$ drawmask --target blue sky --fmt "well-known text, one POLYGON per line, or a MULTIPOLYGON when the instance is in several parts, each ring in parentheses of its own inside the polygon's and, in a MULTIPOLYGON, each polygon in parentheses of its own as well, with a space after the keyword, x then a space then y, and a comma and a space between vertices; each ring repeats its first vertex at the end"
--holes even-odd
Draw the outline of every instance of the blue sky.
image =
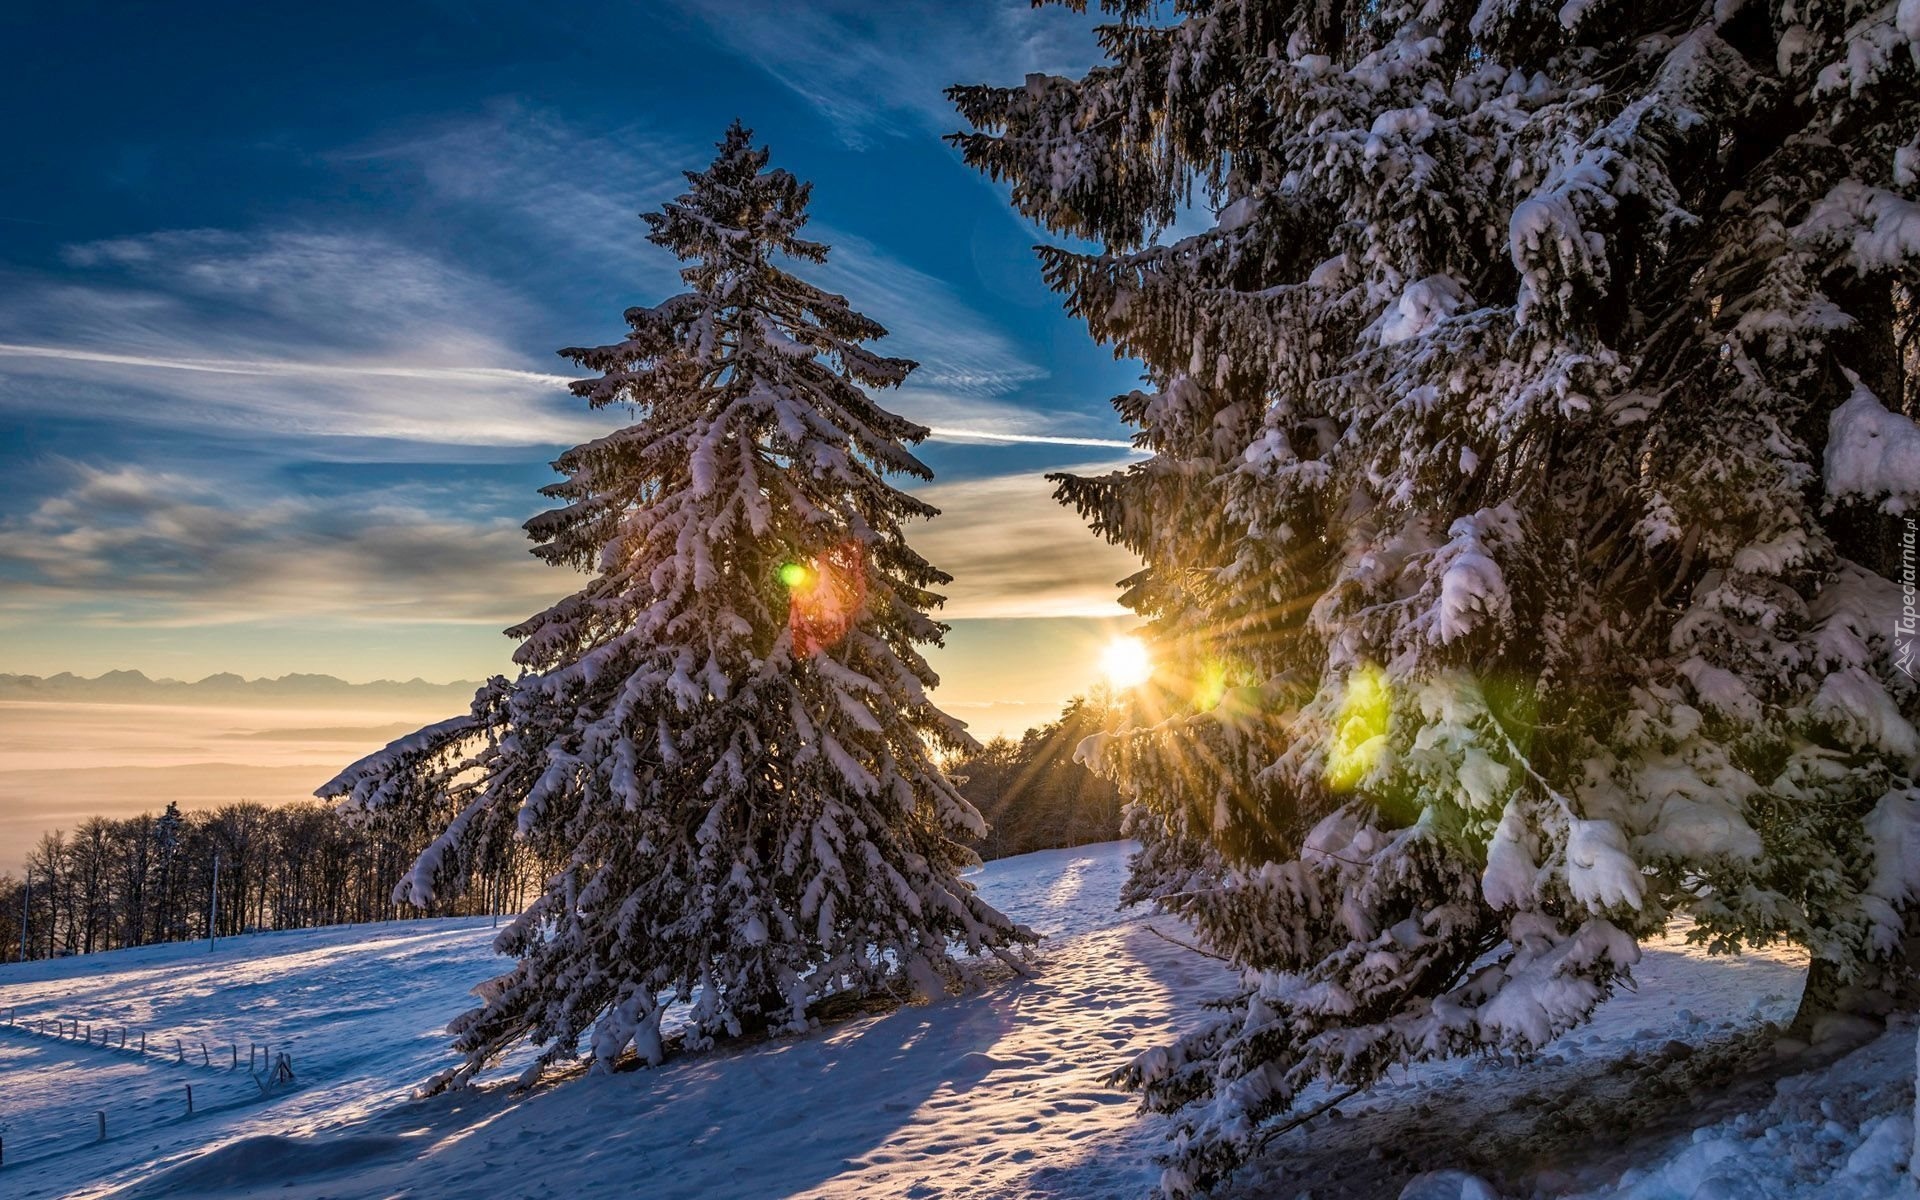
POLYGON ((1040 471, 1124 460, 1108 398, 1137 380, 1059 311, 1027 248, 1042 237, 938 137, 960 126, 939 92, 949 84, 1082 70, 1097 58, 1088 18, 1025 4, 774 3, 187 5, 28 3, 0 8, 0 99, 15 118, 0 136, 0 462, 0 671, 92 673, 121 666, 189 678, 216 671, 449 679, 505 669, 511 646, 498 632, 574 584, 529 556, 518 524, 537 510, 555 452, 607 426, 560 389, 556 347, 613 340, 624 308, 672 293, 675 263, 646 242, 636 213, 673 196, 735 116, 815 188, 813 233, 835 246, 832 262, 812 274, 895 331, 882 348, 924 363, 891 405, 942 432, 922 455, 940 476, 927 494, 948 512, 914 541, 955 576, 942 700, 985 729, 1016 728, 1091 678, 1092 645, 1114 628, 1113 582, 1131 566, 1049 501, 1040 471))

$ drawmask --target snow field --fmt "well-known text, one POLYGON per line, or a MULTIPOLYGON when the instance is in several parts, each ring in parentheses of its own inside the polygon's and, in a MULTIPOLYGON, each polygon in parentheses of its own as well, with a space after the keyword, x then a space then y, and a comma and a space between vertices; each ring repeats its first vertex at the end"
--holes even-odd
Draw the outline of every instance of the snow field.
POLYGON ((466 990, 489 969, 490 922, 478 919, 348 926, 225 939, 211 955, 202 941, 0 967, 0 1011, 15 1009, 21 1020, 51 1016, 149 1030, 149 1050, 178 1038, 191 1047, 206 1042, 215 1065, 201 1066, 197 1049, 186 1064, 0 1028, 0 1137, 6 1138, 8 1196, 57 1196, 133 1179, 154 1164, 263 1127, 309 1130, 402 1099, 446 1053, 445 1020, 468 1004, 466 990), (288 1053, 297 1076, 295 1087, 264 1097, 243 1066, 249 1042, 288 1053), (107 1112, 109 1140, 96 1146, 95 1111, 107 1112), (194 1084, 195 1114, 185 1114, 184 1086, 194 1084), (243 1067, 235 1073, 226 1047, 238 1043, 243 1067))
MULTIPOLYGON (((467 988, 500 969, 485 918, 266 934, 225 943, 211 960, 203 944, 156 947, 0 969, 0 1007, 102 1019, 122 1010, 193 1037, 236 1029, 292 1048, 298 1086, 257 1102, 92 1143, 92 1109, 177 1094, 182 1068, 158 1063, 105 1066, 100 1048, 0 1033, 7 1083, 0 1091, 0 1122, 81 1130, 6 1170, 9 1198, 107 1195, 232 1196, 267 1188, 279 1196, 469 1195, 508 1165, 518 1169, 511 1195, 630 1195, 636 1177, 658 1196, 949 1194, 955 1180, 978 1180, 979 1195, 1138 1195, 1151 1183, 1156 1134, 1138 1130, 1131 1099, 1101 1084, 1129 1047, 1172 1025, 1195 1001, 1231 985, 1224 968, 1147 930, 1167 920, 1114 912, 1128 846, 1112 844, 997 861, 973 876, 987 898, 1050 934, 1043 971, 975 995, 848 1022, 819 1033, 677 1060, 662 1069, 578 1078, 517 1098, 502 1088, 414 1101, 410 1090, 449 1059, 443 1024, 470 1004, 467 988)), ((508 1080, 522 1064, 509 1060, 488 1077, 508 1080)))
MULTIPOLYGON (((548 1197, 963 1197, 976 1199, 1142 1197, 1153 1182, 1165 1125, 1101 1082, 1131 1051, 1166 1039, 1233 983, 1223 966, 1177 943, 1187 932, 1167 917, 1113 910, 1130 846, 1118 843, 999 860, 973 876, 988 901, 1048 935, 1042 972, 968 996, 828 1026, 814 1033, 681 1058, 659 1069, 573 1077, 521 1096, 495 1085, 420 1101, 410 1090, 450 1058, 441 1026, 470 1003, 466 989, 498 968, 484 918, 257 935, 221 946, 175 945, 0 968, 0 1009, 69 1016, 289 1046, 300 1079, 274 1096, 244 1096, 190 1118, 165 1115, 185 1081, 226 1074, 0 1029, 0 1110, 9 1155, 0 1177, 8 1200, 62 1197, 548 1197), (95 1145, 91 1114, 103 1106, 128 1128, 95 1145)), ((1529 1064, 1484 1057, 1416 1067, 1274 1141, 1222 1196, 1449 1200, 1562 1195, 1633 1200, 1893 1200, 1916 1195, 1907 1172, 1914 1052, 1912 1026, 1900 1025, 1847 1054, 1818 1049, 1779 1061, 1763 1024, 1790 1016, 1803 964, 1789 953, 1711 960, 1674 937, 1647 946, 1637 985, 1529 1064)), ((486 1078, 503 1082, 519 1069, 510 1061, 486 1078)))

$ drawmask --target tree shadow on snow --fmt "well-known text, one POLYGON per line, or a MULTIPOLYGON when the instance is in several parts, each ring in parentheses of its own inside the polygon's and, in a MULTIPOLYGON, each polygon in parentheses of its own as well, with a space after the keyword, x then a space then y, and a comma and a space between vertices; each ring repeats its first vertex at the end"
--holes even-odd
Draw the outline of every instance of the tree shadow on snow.
POLYGON ((762 1040, 672 1059, 661 1066, 599 1075, 573 1074, 521 1093, 502 1082, 400 1103, 310 1136, 251 1136, 173 1162, 114 1195, 120 1200, 191 1196, 205 1200, 265 1193, 296 1200, 382 1195, 645 1196, 652 1198, 787 1195, 826 1182, 880 1147, 941 1089, 964 1092, 1001 1064, 990 1051, 1017 1024, 1019 1000, 1036 981, 1018 978, 971 993, 824 1026, 805 1036, 762 1040))

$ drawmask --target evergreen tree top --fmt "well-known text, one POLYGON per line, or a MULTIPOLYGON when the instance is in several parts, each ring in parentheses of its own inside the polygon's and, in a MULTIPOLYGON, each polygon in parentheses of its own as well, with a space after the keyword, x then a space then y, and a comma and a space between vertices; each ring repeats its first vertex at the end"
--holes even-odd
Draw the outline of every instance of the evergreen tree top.
MULTIPOLYGON (((781 267, 780 256, 816 265, 827 261, 829 246, 798 236, 806 222, 811 186, 782 168, 768 168, 770 151, 752 146, 752 132, 736 121, 730 126, 714 160, 704 171, 684 173, 690 189, 655 212, 642 213, 651 241, 685 262, 679 274, 691 291, 653 306, 630 308, 625 315, 633 334, 620 344, 595 348, 568 348, 559 352, 583 366, 608 373, 600 379, 576 382, 571 389, 598 408, 621 400, 647 411, 658 396, 639 372, 678 354, 698 360, 709 373, 659 380, 667 388, 764 377, 770 383, 801 383, 813 390, 831 386, 809 360, 825 356, 827 368, 856 383, 879 387, 897 386, 917 364, 909 359, 876 355, 859 344, 887 336, 885 327, 852 309, 845 297, 813 286, 781 267)), ((881 438, 918 443, 928 432, 923 428, 868 406, 881 438)), ((895 448, 875 461, 929 479, 925 468, 895 448)))
POLYGON ((736 120, 730 125, 711 164, 704 171, 683 171, 691 190, 657 212, 641 214, 651 231, 647 239, 683 258, 697 257, 703 261, 682 274, 686 283, 705 294, 714 294, 713 273, 727 269, 744 270, 764 266, 775 251, 814 263, 825 262, 829 247, 796 236, 806 222, 811 186, 784 169, 768 169, 770 150, 752 146, 752 132, 736 120))
MULTIPOLYGON (((542 492, 568 503, 527 523, 541 557, 604 573, 585 592, 511 631, 525 640, 518 661, 539 668, 576 659, 596 630, 624 629, 644 642, 669 627, 683 632, 686 595, 718 587, 735 598, 702 626, 720 642, 738 642, 720 629, 746 621, 757 658, 772 651, 767 638, 784 623, 785 597, 772 582, 782 564, 807 562, 834 547, 861 546, 873 576, 863 584, 875 609, 901 608, 912 641, 936 639, 942 629, 923 615, 941 599, 925 589, 948 581, 905 544, 901 522, 936 515, 932 507, 885 482, 888 473, 928 479, 932 472, 908 449, 929 431, 875 403, 863 388, 897 386, 917 364, 906 358, 881 356, 862 344, 887 335, 883 326, 851 308, 845 297, 814 286, 786 269, 791 262, 823 263, 828 246, 802 237, 810 186, 769 163, 769 154, 735 121, 706 170, 687 173, 688 191, 644 217, 651 241, 680 258, 687 292, 625 312, 629 335, 619 342, 559 352, 599 375, 575 382, 571 390, 595 407, 624 403, 636 412, 635 424, 566 452, 554 465, 567 476, 542 492), (741 578, 759 581, 760 592, 738 586, 741 578), (742 614, 743 592, 758 602, 742 614)), ((914 675, 930 678, 923 663, 903 644, 914 675)))

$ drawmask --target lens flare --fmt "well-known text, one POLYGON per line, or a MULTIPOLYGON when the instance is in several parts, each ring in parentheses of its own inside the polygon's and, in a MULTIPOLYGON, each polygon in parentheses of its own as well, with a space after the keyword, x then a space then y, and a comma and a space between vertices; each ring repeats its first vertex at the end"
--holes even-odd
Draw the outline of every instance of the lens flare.
POLYGON ((788 588, 789 612, 788 617, 794 653, 801 658, 810 658, 839 644, 864 614, 867 595, 867 565, 865 547, 855 540, 826 549, 807 562, 788 562, 779 567, 779 579, 788 588))
POLYGON ((1391 699, 1388 679, 1378 667, 1366 666, 1351 673, 1335 719, 1334 740, 1328 751, 1325 773, 1329 785, 1340 790, 1353 789, 1374 769, 1386 748, 1391 699))
POLYGON ((1140 639, 1133 637, 1118 637, 1109 642, 1102 653, 1100 667, 1109 685, 1118 690, 1131 689, 1144 683, 1153 675, 1152 657, 1147 647, 1140 639))
POLYGON ((1192 701, 1195 710, 1204 712, 1212 709, 1219 704, 1227 689, 1227 670, 1221 663, 1211 661, 1202 665, 1198 678, 1194 681, 1192 701))

